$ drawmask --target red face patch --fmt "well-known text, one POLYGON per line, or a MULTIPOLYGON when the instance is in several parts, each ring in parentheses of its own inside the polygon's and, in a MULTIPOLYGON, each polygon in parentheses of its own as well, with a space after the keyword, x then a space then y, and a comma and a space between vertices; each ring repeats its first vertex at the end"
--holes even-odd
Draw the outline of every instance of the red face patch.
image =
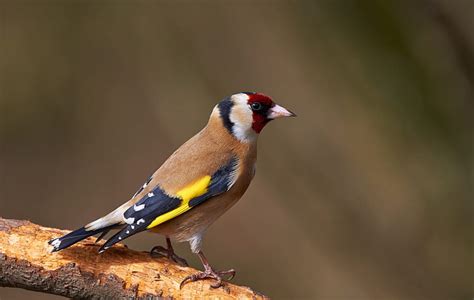
POLYGON ((247 94, 249 97, 248 103, 250 104, 255 102, 259 102, 270 107, 274 105, 274 103, 270 97, 263 94, 257 93, 253 93, 255 94, 247 94))
POLYGON ((267 116, 269 109, 275 105, 271 98, 263 94, 255 93, 253 94, 249 93, 247 94, 249 97, 248 102, 253 112, 253 119, 252 128, 256 133, 260 133, 261 131, 270 120, 267 116))

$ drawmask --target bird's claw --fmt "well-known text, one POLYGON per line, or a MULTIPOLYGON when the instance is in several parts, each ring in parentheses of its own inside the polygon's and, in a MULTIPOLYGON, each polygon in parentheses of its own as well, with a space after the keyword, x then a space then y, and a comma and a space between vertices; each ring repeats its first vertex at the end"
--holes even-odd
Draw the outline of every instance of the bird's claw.
POLYGON ((211 284, 212 289, 213 288, 218 288, 223 285, 222 278, 222 276, 229 275, 230 275, 228 279, 226 280, 230 280, 234 278, 235 274, 236 273, 234 269, 232 269, 225 271, 213 271, 212 269, 208 269, 203 272, 196 273, 188 276, 184 278, 180 284, 180 290, 187 283, 189 282, 193 282, 206 279, 215 279, 217 283, 211 284))
POLYGON ((168 249, 161 246, 154 246, 150 251, 150 255, 153 257, 157 257, 155 256, 162 257, 168 257, 169 255, 169 251, 168 249))
POLYGON ((177 263, 182 266, 188 267, 189 266, 187 262, 184 258, 179 257, 178 255, 174 253, 174 251, 167 248, 165 248, 161 246, 156 246, 151 249, 150 254, 153 257, 157 257, 155 256, 161 257, 165 257, 177 263))

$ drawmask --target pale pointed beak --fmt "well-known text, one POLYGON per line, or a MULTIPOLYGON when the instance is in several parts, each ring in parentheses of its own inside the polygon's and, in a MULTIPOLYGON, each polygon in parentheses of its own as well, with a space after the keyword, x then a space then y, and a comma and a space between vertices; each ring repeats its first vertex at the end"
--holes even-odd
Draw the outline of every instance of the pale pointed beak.
POLYGON ((269 119, 275 119, 285 117, 296 117, 296 114, 279 105, 275 104, 274 106, 269 109, 267 117, 269 119))

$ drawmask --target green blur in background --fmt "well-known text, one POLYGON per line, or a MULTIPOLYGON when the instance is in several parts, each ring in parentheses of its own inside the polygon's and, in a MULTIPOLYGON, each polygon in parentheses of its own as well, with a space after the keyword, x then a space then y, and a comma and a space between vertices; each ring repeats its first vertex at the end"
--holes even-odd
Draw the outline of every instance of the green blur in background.
MULTIPOLYGON (((74 229, 103 215, 123 203, 174 150, 204 126, 214 105, 225 96, 241 91, 261 91, 298 114, 296 119, 275 121, 265 128, 260 138, 257 176, 245 196, 208 231, 203 249, 216 269, 236 268, 235 283, 246 285, 275 299, 471 299, 473 295, 473 154, 474 44, 473 1, 428 0, 424 1, 331 0, 323 1, 21 1, 4 0, 0 4, 0 217, 26 219, 45 226, 74 229)), ((144 251, 165 242, 161 236, 143 233, 125 241, 130 248, 144 251)), ((0 288, 0 299, 51 299, 50 295, 0 288)), ((196 267, 202 267, 186 243, 177 246, 177 251, 196 267)))

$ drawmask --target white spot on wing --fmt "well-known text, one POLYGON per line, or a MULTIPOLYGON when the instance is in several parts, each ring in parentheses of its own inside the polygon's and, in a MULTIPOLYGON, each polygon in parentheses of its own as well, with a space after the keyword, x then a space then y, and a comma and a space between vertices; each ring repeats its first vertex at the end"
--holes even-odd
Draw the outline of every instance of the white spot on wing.
POLYGON ((145 204, 137 205, 135 203, 134 208, 135 211, 140 211, 144 209, 145 208, 145 204))
POLYGON ((131 217, 130 218, 126 218, 125 221, 127 224, 131 224, 134 223, 135 219, 136 218, 131 217))
POLYGON ((51 244, 54 248, 59 248, 61 243, 61 241, 58 237, 57 239, 53 240, 51 244))
POLYGON ((153 191, 152 193, 151 191, 149 194, 148 192, 148 197, 153 197, 154 195, 153 191))
POLYGON ((142 219, 138 220, 136 224, 139 225, 142 223, 145 223, 145 221, 142 217, 142 219))
POLYGON ((134 230, 135 228, 135 226, 133 225, 131 225, 131 229, 134 230))

